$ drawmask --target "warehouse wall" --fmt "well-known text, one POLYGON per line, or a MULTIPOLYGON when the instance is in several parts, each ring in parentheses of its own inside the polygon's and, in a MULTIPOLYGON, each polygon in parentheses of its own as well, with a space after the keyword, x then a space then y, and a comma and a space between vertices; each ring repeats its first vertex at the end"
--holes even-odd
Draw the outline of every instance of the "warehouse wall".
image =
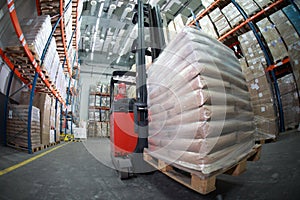
POLYGON ((80 78, 81 93, 80 102, 80 120, 84 120, 87 121, 88 119, 88 109, 89 101, 88 103, 89 97, 89 89, 91 85, 95 85, 99 82, 104 83, 109 83, 110 81, 110 77, 103 76, 95 74, 81 73, 80 78))
POLYGON ((88 120, 88 111, 89 90, 91 85, 95 85, 100 82, 106 84, 110 83, 111 76, 110 75, 114 72, 112 71, 121 70, 128 71, 131 66, 114 66, 113 68, 107 64, 95 63, 94 64, 88 63, 87 64, 83 63, 81 66, 80 81, 81 90, 80 103, 80 120, 88 120), (105 75, 100 75, 104 73, 105 75))

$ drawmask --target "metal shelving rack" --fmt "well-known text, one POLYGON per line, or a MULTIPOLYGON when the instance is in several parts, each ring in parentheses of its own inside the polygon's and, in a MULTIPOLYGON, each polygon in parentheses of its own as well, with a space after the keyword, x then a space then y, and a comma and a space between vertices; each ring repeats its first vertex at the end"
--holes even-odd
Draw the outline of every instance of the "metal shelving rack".
MULTIPOLYGON (((6 63, 11 70, 11 73, 7 90, 6 94, 5 117, 4 145, 6 145, 6 130, 7 110, 9 99, 9 93, 13 75, 15 75, 27 86, 31 89, 30 100, 28 111, 27 133, 28 149, 28 153, 32 153, 31 142, 31 113, 34 94, 39 89, 36 89, 36 84, 39 77, 44 85, 48 94, 50 94, 56 97, 56 103, 55 107, 57 110, 58 104, 58 100, 61 104, 61 107, 66 107, 66 102, 57 91, 53 83, 49 80, 41 69, 42 64, 52 38, 59 23, 60 23, 60 30, 62 37, 64 52, 64 60, 67 64, 67 71, 71 81, 72 74, 72 70, 70 66, 66 43, 65 37, 64 26, 64 22, 63 18, 64 14, 63 0, 60 0, 60 16, 54 25, 50 36, 49 37, 41 57, 41 64, 39 65, 29 48, 21 28, 17 15, 15 8, 15 4, 13 0, 8 0, 7 3, 8 8, 10 17, 17 36, 27 56, 31 63, 34 68, 34 78, 32 82, 28 78, 18 71, 11 61, 6 56, 2 49, 0 47, 0 54, 2 58, 6 63)), ((40 1, 36 0, 36 5, 39 16, 41 13, 40 1)), ((76 24, 78 17, 78 9, 76 9, 76 24)), ((78 7, 78 2, 82 1, 73 0, 76 4, 78 7)), ((70 0, 66 7, 70 6, 72 0, 70 0)), ((75 41, 76 45, 76 50, 78 49, 78 42, 75 41)), ((76 51, 76 59, 76 64, 77 62, 78 56, 76 51)), ((73 33, 78 31, 76 28, 73 33)), ((73 41, 72 37, 69 42, 73 41)), ((19 92, 23 87, 18 90, 19 92)), ((57 123, 55 119, 55 124, 57 123)), ((77 27, 77 24, 74 26, 77 27)))
POLYGON ((263 42, 261 37, 258 33, 256 28, 255 23, 258 19, 264 15, 268 16, 277 11, 277 8, 281 8, 279 7, 285 5, 288 3, 290 3, 296 7, 299 13, 299 9, 295 4, 293 0, 289 0, 289 2, 282 0, 278 0, 269 5, 258 12, 252 16, 249 17, 243 10, 236 2, 235 0, 227 1, 220 0, 216 0, 193 20, 189 24, 189 26, 195 26, 197 21, 209 14, 212 10, 216 8, 220 5, 226 3, 228 4, 232 2, 242 15, 244 19, 244 21, 223 35, 218 38, 219 41, 224 42, 231 36, 237 36, 238 34, 237 32, 243 28, 248 25, 253 32, 263 52, 267 62, 267 67, 265 71, 270 73, 273 80, 273 85, 277 102, 278 110, 279 114, 280 130, 281 132, 285 131, 284 118, 283 110, 282 105, 280 93, 278 86, 276 73, 273 70, 277 68, 290 62, 290 58, 284 58, 280 63, 274 63, 267 51, 267 48, 263 42))
POLYGON ((92 118, 89 118, 89 125, 93 127, 93 133, 95 133, 97 129, 97 123, 100 122, 101 122, 101 127, 103 122, 108 123, 109 123, 109 119, 108 119, 104 117, 106 111, 107 113, 110 109, 110 107, 107 103, 110 104, 110 94, 108 93, 102 93, 100 88, 100 91, 91 91, 89 94, 89 108, 88 113, 89 111, 89 117, 92 115, 92 118), (99 119, 96 119, 96 113, 98 113, 99 117, 99 119), (106 105, 102 105, 103 99, 106 103, 106 105), (99 101, 97 101, 97 98, 99 98, 99 101))

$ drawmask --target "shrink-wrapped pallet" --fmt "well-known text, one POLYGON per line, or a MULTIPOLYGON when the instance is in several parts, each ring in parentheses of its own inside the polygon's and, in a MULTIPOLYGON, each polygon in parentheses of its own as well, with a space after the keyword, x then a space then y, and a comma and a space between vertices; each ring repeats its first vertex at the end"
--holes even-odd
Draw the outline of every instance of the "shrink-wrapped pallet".
POLYGON ((179 14, 174 18, 173 22, 174 20, 175 29, 176 27, 176 32, 180 32, 186 25, 187 19, 188 21, 187 17, 181 14, 179 14))
POLYGON ((220 36, 229 31, 231 28, 228 22, 223 14, 219 8, 218 7, 214 9, 209 15, 217 30, 220 36))
POLYGON ((284 41, 288 48, 288 54, 293 70, 294 75, 298 86, 298 91, 300 91, 300 40, 299 35, 292 24, 283 12, 283 11, 280 10, 270 16, 270 20, 273 22, 284 41))
POLYGON ((260 9, 257 5, 253 0, 246 0, 248 1, 242 0, 236 0, 236 1, 247 15, 250 16, 254 15, 254 14, 260 10, 260 9))
MULTIPOLYGON (((28 148, 28 128, 27 130, 28 124, 28 105, 9 105, 8 111, 7 126, 7 144, 22 148, 28 148)), ((31 127, 30 136, 31 148, 35 148, 40 146, 40 110, 37 108, 33 106, 32 108, 31 117, 30 122, 31 120, 31 127)))
POLYGON ((299 13, 296 8, 292 5, 290 5, 282 9, 285 14, 293 25, 298 33, 299 35, 300 33, 300 17, 299 13))
POLYGON ((210 16, 205 15, 207 16, 205 16, 199 20, 199 23, 203 31, 212 37, 217 39, 218 37, 218 36, 215 29, 213 24, 209 17, 210 16))
POLYGON ((148 89, 149 119, 149 145, 148 152, 153 156, 168 162, 173 162, 182 167, 199 170, 205 175, 234 163, 237 156, 246 155, 254 145, 254 131, 253 114, 246 83, 239 64, 232 51, 224 45, 200 31, 186 26, 166 48, 153 65, 149 68, 147 81, 148 89))
MULTIPOLYGON (((50 125, 51 104, 51 99, 48 94, 42 93, 38 93, 34 95, 33 104, 33 106, 37 107, 39 109, 40 115, 39 113, 40 119, 40 132, 41 144, 48 145, 49 143, 49 135, 51 126, 50 125)), ((25 105, 28 106, 30 102, 30 92, 26 91, 22 91, 21 96, 21 98, 19 102, 21 105, 25 105)))
POLYGON ((222 9, 222 12, 225 16, 229 22, 232 27, 234 27, 238 24, 244 20, 244 19, 236 7, 236 6, 231 3, 230 3, 222 9))
POLYGON ((284 11, 280 10, 274 13, 275 14, 270 15, 270 19, 275 26, 278 31, 286 44, 288 47, 293 44, 300 40, 298 35, 293 25, 292 24, 283 12, 284 11))
POLYGON ((268 19, 269 18, 264 18, 264 19, 258 22, 257 25, 265 40, 266 41, 270 51, 273 58, 274 62, 279 61, 288 56, 288 53, 282 39, 279 34, 275 27, 268 19))
POLYGON ((202 5, 207 8, 208 7, 215 1, 213 0, 202 0, 202 5))
POLYGON ((255 0, 255 2, 260 8, 264 8, 272 3, 272 1, 270 0, 255 0))
MULTIPOLYGON (((47 51, 44 57, 43 64, 42 61, 42 56, 51 33, 52 29, 51 23, 49 15, 43 15, 29 18, 25 18, 20 21, 20 25, 22 29, 23 34, 27 44, 31 52, 43 71, 46 77, 55 83, 55 75, 57 70, 58 64, 56 59, 58 55, 56 43, 55 38, 51 38, 47 51), (53 66, 55 62, 55 67, 53 66)), ((8 56, 14 64, 15 64, 23 68, 19 69, 21 73, 28 77, 29 80, 34 79, 29 75, 35 72, 33 66, 28 67, 29 60, 26 56, 25 52, 19 41, 14 38, 16 37, 11 37, 10 40, 4 42, 7 47, 6 50, 8 56)))
POLYGON ((282 106, 283 106, 284 120, 285 127, 293 128, 297 125, 299 124, 300 118, 299 119, 300 113, 299 96, 298 96, 296 84, 292 73, 278 79, 278 86, 280 91, 282 106))
POLYGON ((239 36, 238 39, 240 43, 243 54, 249 64, 249 61, 251 61, 255 64, 259 62, 260 63, 266 63, 265 59, 264 58, 264 54, 253 32, 251 31, 249 31, 239 36))

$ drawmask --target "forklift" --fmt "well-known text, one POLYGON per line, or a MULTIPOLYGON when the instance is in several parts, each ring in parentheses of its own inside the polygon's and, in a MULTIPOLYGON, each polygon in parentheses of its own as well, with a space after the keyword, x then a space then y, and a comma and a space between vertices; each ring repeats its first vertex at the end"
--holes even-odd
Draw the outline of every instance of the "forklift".
POLYGON ((114 71, 111 78, 110 97, 111 104, 110 115, 110 127, 111 155, 112 161, 121 179, 126 179, 134 174, 151 172, 155 170, 143 160, 143 150, 148 147, 148 119, 147 96, 146 78, 145 55, 148 55, 152 57, 152 62, 158 57, 165 44, 164 36, 162 30, 162 20, 161 20, 159 7, 155 6, 153 7, 148 4, 144 4, 142 0, 139 0, 137 5, 135 7, 136 13, 135 13, 132 21, 134 24, 138 23, 138 37, 133 43, 131 50, 136 56, 136 72, 126 71, 114 71), (124 87, 124 84, 128 86, 135 85, 136 89, 136 98, 129 98, 125 97, 116 99, 114 95, 115 85, 119 87, 124 87), (144 27, 149 27, 150 37, 151 52, 147 50, 145 43, 144 27))

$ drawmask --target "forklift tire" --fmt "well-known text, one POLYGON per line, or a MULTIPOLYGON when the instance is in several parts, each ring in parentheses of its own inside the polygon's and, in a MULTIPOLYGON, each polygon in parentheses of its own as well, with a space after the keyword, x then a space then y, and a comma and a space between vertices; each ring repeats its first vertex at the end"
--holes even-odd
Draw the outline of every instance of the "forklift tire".
POLYGON ((119 178, 122 180, 130 178, 129 177, 129 172, 127 171, 118 171, 119 178))

